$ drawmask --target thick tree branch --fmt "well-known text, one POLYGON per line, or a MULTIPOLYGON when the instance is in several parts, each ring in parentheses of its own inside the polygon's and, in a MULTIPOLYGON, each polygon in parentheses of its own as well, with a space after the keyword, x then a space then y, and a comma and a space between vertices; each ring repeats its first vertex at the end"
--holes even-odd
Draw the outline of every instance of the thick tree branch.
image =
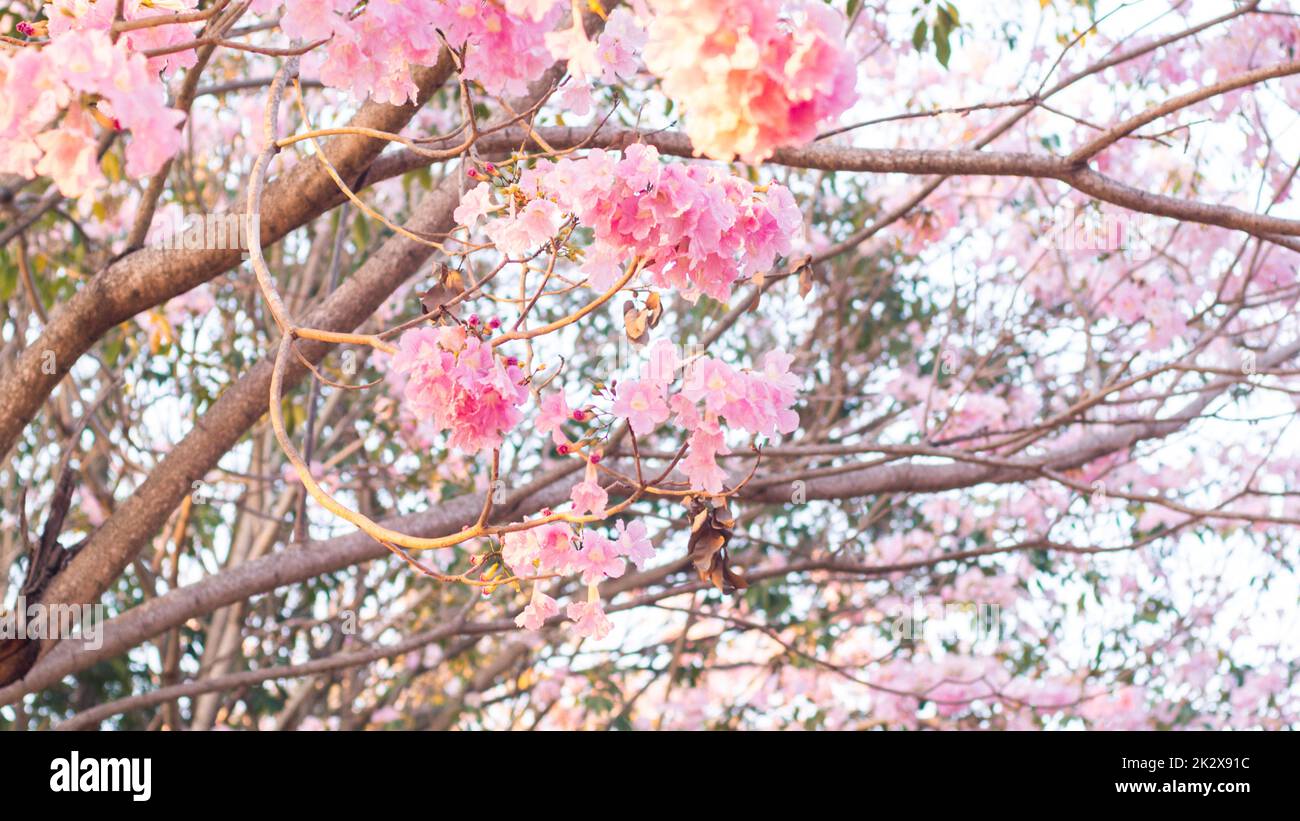
MULTIPOLYGON (((1003 176, 1058 180, 1094 198, 1135 211, 1240 231, 1263 237, 1270 235, 1300 236, 1300 221, 1245 211, 1234 207, 1190 201, 1144 191, 1072 163, 1069 158, 1043 154, 963 150, 879 149, 850 147, 816 143, 807 146, 778 149, 768 163, 799 168, 834 171, 956 176, 1003 176)), ((637 141, 655 146, 663 154, 686 157, 695 155, 689 139, 681 132, 655 132, 585 127, 541 127, 534 130, 549 144, 559 150, 581 146, 593 148, 620 148, 637 141)), ((520 129, 509 129, 483 138, 478 144, 481 151, 507 151, 529 142, 534 149, 541 147, 520 129)), ((418 158, 401 150, 381 160, 395 170, 418 165, 418 158)))

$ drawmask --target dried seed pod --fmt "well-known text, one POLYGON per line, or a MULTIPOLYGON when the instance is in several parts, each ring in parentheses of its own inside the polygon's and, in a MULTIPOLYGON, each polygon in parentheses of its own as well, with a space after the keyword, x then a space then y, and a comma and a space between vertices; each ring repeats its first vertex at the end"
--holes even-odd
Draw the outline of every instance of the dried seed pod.
POLYGON ((623 310, 625 325, 625 331, 630 342, 636 345, 644 345, 647 339, 650 311, 646 309, 639 309, 634 301, 629 300, 624 303, 623 310))
POLYGON ((706 497, 689 497, 688 508, 691 524, 691 536, 689 542, 689 555, 701 579, 709 581, 716 589, 728 594, 745 589, 748 585, 742 576, 731 569, 727 547, 734 533, 735 520, 725 501, 715 504, 706 497))

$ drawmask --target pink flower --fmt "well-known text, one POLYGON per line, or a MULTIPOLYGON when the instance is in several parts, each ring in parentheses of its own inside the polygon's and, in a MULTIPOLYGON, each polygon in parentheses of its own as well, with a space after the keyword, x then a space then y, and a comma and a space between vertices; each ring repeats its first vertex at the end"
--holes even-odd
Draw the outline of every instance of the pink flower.
POLYGON ((540 547, 538 554, 539 570, 549 573, 566 573, 571 572, 576 554, 575 546, 576 536, 568 522, 559 521, 535 527, 540 547))
POLYGON ((732 368, 719 360, 708 357, 704 357, 693 364, 688 370, 682 394, 695 403, 704 400, 707 410, 716 413, 722 412, 724 408, 745 395, 745 383, 732 368))
POLYGON ((625 7, 619 7, 610 12, 605 25, 597 39, 597 56, 602 66, 602 80, 607 83, 613 83, 620 78, 629 78, 636 74, 638 66, 637 57, 644 48, 648 35, 634 14, 625 7))
MULTIPOLYGON (((47 5, 54 7, 48 15, 51 36, 56 38, 71 31, 109 30, 114 22, 115 4, 89 3, 84 0, 54 0, 47 5)), ((127 32, 122 39, 132 52, 160 49, 190 42, 195 38, 188 26, 179 25, 155 25, 127 32)), ((123 6, 124 20, 133 21, 195 9, 198 0, 132 0, 123 6)), ((198 60, 193 48, 176 51, 148 60, 149 71, 155 73, 193 66, 198 60)))
POLYGON ((178 151, 182 143, 180 125, 185 121, 185 114, 172 108, 159 108, 149 113, 147 120, 134 115, 122 121, 131 129, 132 137, 126 151, 128 174, 138 177, 151 175, 158 172, 166 161, 178 151))
POLYGON ((619 553, 629 559, 640 570, 644 569, 645 563, 655 556, 654 548, 646 534, 646 527, 641 521, 635 520, 625 526, 621 520, 615 524, 619 535, 615 545, 619 553))
POLYGON ((435 430, 450 432, 449 446, 469 453, 499 447, 506 432, 516 427, 522 418, 519 407, 528 398, 522 375, 517 367, 506 365, 487 344, 474 337, 467 337, 463 329, 449 326, 438 329, 420 328, 408 331, 399 339, 399 350, 390 363, 394 373, 406 377, 403 393, 407 408, 419 421, 431 421, 435 430))
POLYGON ((678 393, 672 396, 670 400, 670 410, 675 414, 674 423, 689 431, 694 431, 703 424, 703 419, 700 415, 697 406, 682 394, 678 393))
POLYGON ((593 288, 599 291, 605 291, 613 287, 623 273, 622 264, 622 255, 614 248, 599 244, 587 249, 585 257, 580 269, 588 278, 588 284, 593 288))
POLYGON ((579 117, 584 117, 590 113, 594 103, 592 86, 588 83, 570 79, 561 89, 558 96, 558 101, 565 111, 579 117))
POLYGON ((625 563, 616 544, 595 530, 590 528, 583 531, 582 542, 582 549, 576 552, 574 560, 574 569, 582 573, 583 584, 594 584, 606 578, 618 578, 624 573, 625 563))
POLYGON ((554 444, 558 445, 568 443, 562 429, 563 425, 570 420, 572 412, 562 391, 558 391, 547 395, 541 400, 539 412, 534 421, 535 428, 542 434, 550 433, 554 444))
MULTIPOLYGON (((51 44, 40 52, 41 56, 51 61, 51 65, 57 66, 60 78, 73 90, 90 93, 97 92, 111 81, 128 75, 130 59, 123 43, 115 46, 107 32, 102 30, 77 30, 52 38, 51 44)), ((139 66, 143 69, 145 60, 140 57, 139 66)))
POLYGON ((553 238, 559 227, 559 210, 555 204, 547 200, 538 199, 531 202, 515 216, 498 218, 488 223, 485 230, 488 236, 502 253, 513 258, 526 256, 528 252, 553 238))
POLYGON ((839 12, 818 2, 782 2, 778 0, 648 0, 655 13, 651 21, 645 57, 648 68, 663 79, 664 91, 687 109, 686 128, 697 153, 728 161, 737 155, 751 163, 768 158, 780 146, 807 143, 816 136, 819 124, 838 116, 855 101, 855 60, 845 47, 845 20, 839 12))
POLYGON ((510 531, 503 534, 501 538, 502 546, 502 558, 517 576, 530 575, 533 569, 533 563, 539 559, 541 551, 541 543, 538 536, 538 528, 530 528, 522 531, 510 531))
POLYGON ((1141 286, 1131 281, 1125 281, 1116 286, 1110 294, 1104 306, 1110 314, 1125 324, 1131 324, 1136 322, 1144 315, 1147 301, 1147 296, 1141 286))
POLYGON ((702 357, 689 368, 681 394, 673 397, 671 407, 683 427, 694 430, 703 422, 695 403, 704 402, 706 416, 714 418, 724 417, 729 424, 755 434, 770 435, 793 432, 798 426, 798 415, 793 411, 798 381, 787 369, 793 358, 781 351, 772 351, 765 355, 763 372, 739 372, 712 357, 702 357))
POLYGON ((663 397, 663 389, 661 384, 642 380, 632 380, 619 383, 616 390, 616 399, 612 409, 615 416, 626 419, 634 432, 641 435, 649 434, 669 417, 669 408, 663 397))
POLYGON ((17 56, 0 51, 0 80, 4 93, 0 97, 0 170, 28 177, 47 174, 66 196, 81 196, 102 181, 95 150, 95 129, 76 100, 83 94, 100 96, 95 108, 132 133, 126 151, 128 175, 143 176, 156 173, 181 144, 177 126, 185 120, 184 113, 168 107, 155 70, 144 56, 127 48, 128 36, 114 43, 106 31, 112 22, 112 9, 100 14, 109 4, 99 4, 67 19, 63 13, 53 15, 68 25, 51 26, 51 43, 40 50, 24 49, 17 56), (68 111, 57 128, 45 130, 65 106, 68 111))
POLYGON ((0 173, 13 174, 30 179, 36 175, 35 167, 42 155, 41 149, 31 140, 14 140, 0 136, 0 173))
POLYGON ((571 528, 566 522, 553 522, 534 526, 523 530, 509 531, 502 536, 502 557, 516 575, 532 575, 535 569, 543 573, 570 573, 576 553, 573 544, 576 539, 571 528))
POLYGON ((593 478, 589 478, 583 482, 577 484, 572 488, 571 495, 575 513, 582 515, 589 513, 596 516, 603 516, 608 502, 608 494, 593 478))
MULTIPOLYGON (((589 37, 581 27, 575 26, 545 34, 545 43, 550 53, 555 59, 567 61, 567 68, 579 87, 590 89, 589 83, 598 78, 607 83, 614 83, 620 78, 629 78, 637 72, 636 56, 646 43, 646 34, 633 14, 625 8, 619 8, 610 13, 602 32, 594 38, 589 37)), ((509 0, 516 3, 542 1, 538 0, 509 0)))
POLYGON ((573 602, 568 605, 566 611, 568 618, 576 622, 575 631, 579 636, 594 638, 598 640, 603 639, 612 629, 612 624, 606 616, 600 599, 586 602, 573 602))
POLYGON ((516 625, 527 630, 536 631, 540 630, 548 619, 559 614, 559 606, 555 599, 541 592, 540 586, 534 584, 530 602, 515 619, 516 625))
POLYGON ((460 203, 452 214, 457 225, 462 225, 472 229, 481 218, 493 212, 496 208, 491 201, 492 186, 487 183, 481 183, 462 196, 460 203))
POLYGON ((544 199, 534 199, 517 215, 516 220, 530 247, 539 246, 553 238, 558 230, 560 221, 560 210, 554 203, 544 199))
MULTIPOLYGON (((480 83, 491 94, 521 95, 527 92, 528 83, 541 75, 552 62, 544 38, 554 27, 566 4, 552 3, 539 20, 533 16, 544 9, 541 0, 521 0, 528 8, 527 16, 503 13, 500 6, 486 0, 405 0, 400 4, 371 4, 370 8, 377 6, 408 6, 417 26, 427 26, 430 34, 436 29, 443 31, 454 49, 468 44, 465 65, 465 77, 480 83)), ((435 51, 423 64, 430 65, 437 60, 435 51)), ((519 0, 511 0, 518 7, 519 0)))
POLYGON ((545 37, 545 43, 552 56, 558 60, 568 60, 568 72, 581 81, 600 75, 602 70, 597 54, 596 43, 588 38, 580 23, 563 30, 547 33, 545 37))
POLYGON ((774 388, 783 395, 788 395, 793 397, 799 386, 798 378, 789 372, 789 366, 794 358, 783 350, 774 350, 766 353, 763 359, 763 375, 774 388))
POLYGON ((504 6, 511 14, 521 18, 525 18, 535 21, 540 21, 546 18, 560 0, 505 0, 504 6))
POLYGON ((352 0, 317 0, 317 2, 286 2, 280 25, 286 35, 310 42, 330 37, 336 28, 346 25, 344 18, 340 17, 337 12, 345 11, 353 6, 352 0))
MULTIPOLYGON (((438 60, 440 30, 454 49, 466 48, 465 78, 481 83, 491 94, 519 95, 525 92, 529 81, 539 75, 552 62, 542 37, 553 28, 563 6, 553 0, 509 0, 505 7, 488 0, 415 0, 365 4, 358 14, 342 14, 357 5, 351 0, 286 0, 281 24, 287 34, 307 40, 331 38, 323 51, 307 55, 305 67, 318 73, 324 83, 397 106, 415 97, 417 90, 410 73, 410 65, 431 65, 438 60)), ((260 0, 253 8, 269 12, 277 4, 260 0)))
POLYGON ((692 487, 710 493, 718 493, 722 492, 726 474, 716 463, 715 455, 728 453, 731 451, 726 447, 721 433, 710 433, 701 429, 692 434, 687 455, 680 464, 682 471, 687 475, 692 487))
POLYGON ((793 240, 802 229, 802 217, 787 189, 773 183, 761 197, 751 183, 717 169, 694 165, 661 164, 655 147, 633 143, 622 160, 604 150, 593 150, 578 161, 566 158, 551 164, 539 164, 529 181, 592 231, 595 237, 581 268, 593 287, 604 290, 619 279, 622 261, 636 255, 646 262, 644 269, 658 286, 676 288, 693 301, 702 293, 723 301, 729 297, 732 284, 744 273, 769 267, 777 255, 789 254, 793 240))
POLYGON ((96 184, 101 178, 96 151, 96 141, 83 129, 63 127, 42 133, 35 138, 36 145, 44 152, 42 159, 35 165, 35 173, 51 177, 65 197, 78 198, 96 184))

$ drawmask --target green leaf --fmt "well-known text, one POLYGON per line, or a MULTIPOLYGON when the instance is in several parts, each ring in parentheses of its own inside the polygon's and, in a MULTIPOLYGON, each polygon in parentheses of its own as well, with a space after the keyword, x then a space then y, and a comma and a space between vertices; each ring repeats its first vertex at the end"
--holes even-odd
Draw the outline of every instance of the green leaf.
POLYGON ((949 59, 951 55, 951 49, 948 37, 948 32, 945 31, 940 37, 936 30, 936 38, 935 42, 936 48, 936 55, 940 63, 944 68, 948 67, 949 59))

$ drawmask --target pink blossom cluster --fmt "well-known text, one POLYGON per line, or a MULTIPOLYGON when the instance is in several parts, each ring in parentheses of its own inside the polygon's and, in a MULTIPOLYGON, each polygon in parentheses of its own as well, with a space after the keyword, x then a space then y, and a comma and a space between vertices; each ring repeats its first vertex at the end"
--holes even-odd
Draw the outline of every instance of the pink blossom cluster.
POLYGON ((528 397, 520 369, 496 356, 490 344, 468 334, 462 326, 445 326, 438 328, 423 327, 405 332, 399 340, 399 349, 390 362, 392 370, 405 378, 403 395, 407 408, 417 419, 431 421, 436 431, 451 431, 449 446, 469 453, 499 447, 506 432, 518 424, 522 417, 519 407, 528 397))
POLYGON ((698 154, 729 160, 738 155, 747 162, 763 161, 779 147, 807 143, 816 136, 818 125, 843 113, 855 101, 855 60, 845 45, 845 23, 842 14, 821 2, 782 2, 778 0, 648 0, 655 14, 650 24, 645 60, 650 71, 662 78, 665 94, 682 104, 687 112, 686 129, 698 154))
POLYGON ((129 50, 124 39, 115 44, 106 32, 96 29, 74 29, 63 32, 42 48, 23 48, 14 53, 0 53, 0 172, 31 178, 39 175, 50 177, 65 197, 80 197, 103 180, 97 154, 96 119, 115 128, 129 129, 133 136, 126 150, 127 174, 141 177, 155 173, 180 146, 181 138, 177 128, 186 115, 165 105, 157 75, 144 56, 129 50))
POLYGON ((284 7, 280 25, 285 34, 309 42, 328 40, 321 51, 312 52, 304 61, 304 70, 317 72, 324 84, 395 105, 416 99, 417 90, 409 66, 435 64, 442 47, 439 30, 454 49, 466 46, 464 78, 480 83, 490 94, 524 94, 530 81, 537 78, 552 62, 543 37, 554 27, 563 6, 552 0, 511 0, 504 5, 486 0, 411 0, 367 4, 355 14, 356 0, 255 0, 252 10, 263 14, 284 7))
POLYGON ((506 533, 503 537, 502 557, 518 576, 530 576, 536 573, 553 574, 581 573, 582 582, 587 585, 622 576, 629 560, 639 569, 644 569, 645 563, 654 556, 654 550, 646 534, 646 526, 637 520, 626 526, 621 520, 616 525, 615 538, 611 539, 595 528, 587 527, 578 535, 568 523, 559 521, 506 533))
MULTIPOLYGON (((578 635, 603 638, 611 628, 594 586, 606 578, 617 578, 623 575, 628 561, 641 570, 655 554, 642 522, 617 523, 615 535, 612 539, 594 528, 585 528, 579 536, 569 524, 561 520, 506 533, 502 539, 502 557, 517 576, 578 573, 591 592, 586 602, 572 602, 565 613, 575 622, 578 635)), ((516 625, 531 630, 540 630, 547 619, 559 614, 559 604, 535 585, 528 605, 516 619, 516 625)))
POLYGON ((494 185, 488 182, 482 182, 464 194, 452 215, 456 223, 473 231, 481 219, 486 221, 483 231, 499 252, 512 259, 522 259, 555 237, 564 221, 564 214, 556 203, 539 195, 521 206, 513 196, 506 195, 507 205, 498 205, 493 201, 494 185), (499 212, 504 212, 498 218, 488 218, 499 212))
POLYGON ((525 173, 519 184, 524 191, 552 200, 594 231, 594 241, 581 268, 594 288, 603 290, 615 284, 624 260, 639 256, 656 285, 678 289, 690 300, 703 293, 722 301, 730 296, 732 285, 740 276, 766 270, 778 256, 788 254, 802 229, 802 216, 788 188, 772 183, 764 191, 722 169, 684 163, 662 164, 655 146, 636 144, 627 147, 622 158, 611 152, 595 149, 582 158, 541 164, 525 173))
POLYGON ((620 382, 616 388, 613 415, 627 420, 634 434, 646 435, 674 415, 674 423, 691 433, 688 451, 680 466, 694 488, 710 493, 721 493, 726 475, 715 459, 730 452, 725 441, 724 420, 728 428, 766 436, 790 433, 798 427, 799 417, 793 410, 798 382, 788 369, 792 357, 782 351, 771 351, 764 355, 762 371, 738 370, 716 358, 704 356, 687 366, 681 390, 669 398, 668 391, 678 365, 671 345, 663 341, 655 346, 651 363, 642 369, 639 379, 620 382))
POLYGON ((566 110, 578 116, 586 116, 592 109, 592 84, 597 78, 608 85, 635 76, 639 66, 637 56, 646 44, 647 34, 635 15, 627 9, 620 7, 610 12, 600 33, 593 40, 580 25, 547 34, 544 38, 551 55, 557 59, 566 60, 570 79, 561 90, 559 100, 566 110))
POLYGON ((485 228, 485 232, 500 252, 511 258, 522 258, 554 237, 559 229, 561 221, 560 209, 553 203, 543 199, 535 199, 518 211, 512 205, 511 212, 507 217, 491 220, 485 228))
POLYGON ((1177 339, 1184 337, 1188 330, 1187 317, 1179 303, 1179 289, 1166 278, 1155 278, 1149 284, 1137 278, 1126 278, 1116 284, 1101 300, 1101 310, 1128 326, 1135 326, 1145 320, 1149 323, 1144 346, 1147 350, 1161 350, 1177 339))
MULTIPOLYGON (((53 0, 46 3, 50 35, 56 39, 67 31, 86 30, 99 30, 107 33, 111 30, 116 11, 116 3, 91 0, 53 0)), ((120 36, 130 51, 137 52, 166 48, 188 43, 195 39, 195 34, 187 24, 153 25, 124 32, 120 36)), ((199 0, 126 0, 122 9, 123 20, 134 21, 166 16, 195 9, 199 0)), ((148 59, 150 72, 170 72, 180 68, 189 68, 197 63, 197 55, 193 49, 186 49, 148 59)))
POLYGON ((512 0, 506 3, 507 14, 499 6, 487 0, 463 0, 448 2, 428 1, 427 21, 442 30, 454 48, 468 44, 464 74, 466 78, 478 82, 491 94, 523 95, 527 90, 528 84, 541 76, 553 61, 545 45, 545 35, 553 29, 565 4, 553 0, 512 0))

